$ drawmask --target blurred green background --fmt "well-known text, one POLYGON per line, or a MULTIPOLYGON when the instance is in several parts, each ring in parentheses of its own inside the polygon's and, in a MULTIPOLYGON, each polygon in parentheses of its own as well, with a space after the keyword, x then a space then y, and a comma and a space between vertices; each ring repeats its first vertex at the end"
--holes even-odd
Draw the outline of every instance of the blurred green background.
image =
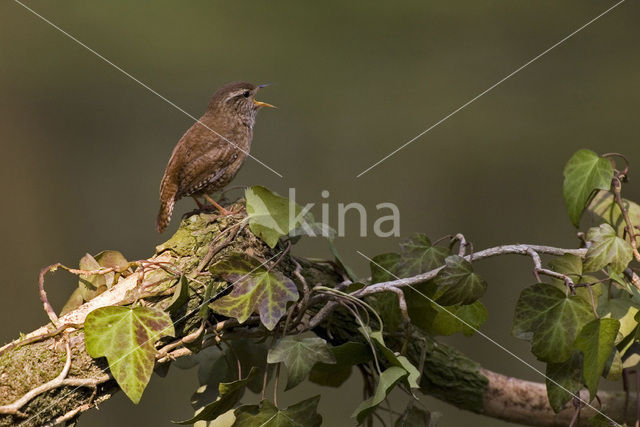
MULTIPOLYGON (((402 237, 421 231, 434 238, 462 231, 478 249, 501 243, 526 242, 576 246, 575 232, 567 218, 561 192, 563 165, 572 153, 583 146, 599 152, 623 152, 632 162, 631 183, 624 189, 627 197, 640 200, 638 124, 640 101, 639 3, 628 1, 362 177, 357 174, 606 9, 613 1, 562 1, 351 2, 95 1, 35 2, 26 4, 195 116, 202 114, 213 91, 233 79, 272 84, 260 96, 280 109, 260 112, 251 153, 285 176, 281 178, 249 159, 233 185, 264 185, 286 196, 288 187, 296 187, 298 202, 328 202, 333 216, 338 203, 361 202, 370 210, 370 232, 379 202, 393 202, 400 208, 402 237), (327 200, 321 198, 322 189, 331 192, 327 200)), ((46 322, 36 291, 39 268, 58 261, 73 266, 83 254, 118 248, 130 259, 146 258, 170 233, 159 236, 154 231, 159 181, 172 148, 193 121, 12 1, 0 3, 0 124, 1 163, 0 260, 0 341, 5 342, 46 322)), ((192 413, 187 399, 196 386, 195 372, 172 369, 167 379, 154 377, 138 408, 120 394, 81 418, 80 425, 107 426, 167 425, 192 413)), ((476 266, 491 285, 483 300, 490 312, 483 331, 536 366, 527 344, 510 337, 511 316, 520 290, 534 281, 529 260, 510 257, 484 261, 476 266)), ((360 400, 360 380, 354 377, 345 393, 310 386, 282 399, 285 404, 322 392, 320 410, 329 426, 351 425, 348 417, 360 400)), ((490 369, 539 382, 542 378, 481 337, 446 339, 490 369)), ((347 235, 336 244, 360 275, 368 275, 368 264, 355 250, 371 255, 396 249, 399 238, 360 237, 354 214, 347 235)), ((507 424, 469 414, 425 396, 425 405, 444 414, 441 425, 499 426, 507 424)), ((59 309, 77 282, 60 272, 48 284, 49 297, 59 309)), ((328 256, 326 242, 309 238, 295 248, 299 255, 328 256)), ((170 231, 176 228, 179 215, 195 206, 188 200, 179 203, 170 231)))

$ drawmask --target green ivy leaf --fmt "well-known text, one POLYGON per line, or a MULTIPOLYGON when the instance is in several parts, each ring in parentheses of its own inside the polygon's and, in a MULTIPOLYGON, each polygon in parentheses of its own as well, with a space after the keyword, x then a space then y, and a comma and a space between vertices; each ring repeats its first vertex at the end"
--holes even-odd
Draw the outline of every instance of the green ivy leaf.
MULTIPOLYGON (((629 337, 629 341, 633 341, 633 334, 639 323, 634 319, 638 312, 638 309, 630 298, 614 298, 602 297, 598 304, 597 311, 600 318, 609 318, 618 320, 620 324, 618 338, 616 341, 617 344, 622 338, 629 337)), ((628 342, 626 346, 620 348, 622 350, 629 346, 631 342, 628 342)))
POLYGON ((275 247, 280 237, 287 234, 298 227, 303 226, 306 222, 304 215, 306 214, 299 205, 285 197, 280 196, 261 186, 248 187, 245 192, 246 206, 250 228, 253 233, 264 241, 271 248, 275 247))
POLYGON ((227 295, 211 303, 210 307, 219 314, 235 318, 242 324, 253 313, 257 311, 262 322, 268 330, 273 330, 277 323, 286 313, 286 306, 289 301, 296 301, 298 297, 298 291, 293 281, 276 271, 270 271, 257 259, 244 254, 236 253, 212 266, 210 270, 213 275, 221 277, 230 283, 234 283, 232 291, 227 295))
POLYGON ((280 410, 268 400, 263 400, 259 405, 243 405, 235 410, 236 422, 232 425, 235 427, 317 427, 322 425, 322 418, 317 412, 317 407, 321 396, 315 396, 291 406, 284 410, 280 410))
POLYGON ((115 307, 111 306, 96 309, 88 314, 84 325, 86 350, 92 358, 106 357, 112 374, 120 387, 134 403, 138 403, 151 376, 155 362, 156 351, 154 345, 162 336, 174 336, 174 326, 168 314, 158 309, 146 307, 115 307))
POLYGON ((591 242, 585 258, 584 269, 591 272, 600 270, 608 265, 614 273, 622 273, 633 258, 632 248, 626 241, 616 235, 616 231, 608 224, 604 223, 597 227, 590 228, 587 234, 587 240, 591 242))
POLYGON ((472 336, 488 318, 488 313, 483 304, 479 301, 475 301, 474 303, 461 306, 449 306, 445 307, 449 312, 439 309, 431 324, 428 331, 434 334, 439 335, 448 336, 461 332, 466 336, 472 336))
POLYGON ((593 197, 596 190, 606 190, 610 188, 614 172, 613 168, 609 160, 601 157, 591 150, 581 149, 574 154, 569 160, 564 169, 564 177, 563 192, 565 201, 570 219, 575 227, 579 226, 580 218, 584 209, 593 197))
POLYGON ((518 338, 532 341, 532 352, 540 360, 553 363, 557 363, 565 361, 570 357, 576 335, 582 326, 594 318, 590 305, 583 299, 577 296, 567 296, 552 285, 542 283, 538 283, 523 290, 516 305, 512 334, 518 338))
POLYGON ((598 413, 593 416, 589 418, 588 423, 589 421, 589 427, 610 427, 611 425, 609 420, 601 414, 598 413))
POLYGON ((592 400, 597 392, 599 380, 603 372, 607 362, 614 348, 614 344, 620 325, 617 320, 608 318, 596 319, 586 324, 579 333, 575 341, 575 347, 583 352, 583 375, 592 400))
POLYGON ((407 371, 397 366, 392 366, 381 373, 376 390, 373 396, 361 403, 352 415, 357 421, 359 425, 374 411, 379 404, 383 402, 397 383, 408 375, 407 371))
POLYGON ((314 383, 321 385, 333 387, 340 387, 350 376, 352 372, 353 366, 369 362, 372 358, 369 346, 358 342, 347 342, 339 346, 332 347, 331 350, 335 359, 335 363, 327 363, 319 362, 314 365, 309 375, 309 380, 314 383))
MULTIPOLYGON (((555 258, 549 262, 549 267, 555 271, 569 276, 575 284, 592 284, 590 287, 591 291, 586 287, 578 287, 575 289, 576 295, 580 296, 588 302, 591 302, 591 295, 593 292, 593 297, 596 301, 603 293, 602 283, 595 283, 599 280, 593 276, 584 274, 583 269, 582 259, 576 255, 566 254, 565 255, 555 258)), ((565 283, 561 280, 553 278, 553 284, 563 292, 565 289, 565 283)))
POLYGON ((438 315, 439 311, 438 307, 432 303, 429 299, 433 300, 435 294, 437 290, 437 285, 432 281, 422 283, 404 288, 403 290, 407 304, 408 313, 412 324, 428 332, 431 332, 431 326, 435 317, 438 315))
POLYGON ((548 363, 546 370, 546 382, 547 394, 550 405, 556 413, 560 412, 568 401, 575 395, 577 396, 579 391, 583 386, 582 363, 582 354, 578 351, 574 351, 569 359, 560 363, 548 363))
POLYGON ((373 257, 370 263, 371 277, 371 282, 372 284, 395 280, 398 272, 398 266, 402 259, 399 253, 385 253, 373 257))
POLYGON ((179 280, 175 287, 174 293, 165 310, 172 314, 176 313, 180 308, 186 304, 189 298, 189 282, 186 276, 182 275, 179 280))
POLYGON ((418 408, 411 402, 402 414, 396 421, 394 424, 394 427, 429 427, 431 424, 431 414, 427 411, 422 410, 418 408))
POLYGON ((451 255, 445 259, 445 267, 438 274, 434 280, 437 285, 443 287, 438 292, 439 296, 436 301, 440 304, 446 306, 458 304, 464 305, 472 303, 482 296, 487 288, 487 284, 480 276, 473 272, 472 264, 458 255, 451 255))
MULTIPOLYGON (((398 296, 392 292, 382 292, 368 297, 368 302, 381 317, 383 321, 385 330, 391 333, 395 332, 404 320, 401 312, 399 306, 398 296)), ((378 283, 396 279, 394 276, 397 271, 399 263, 401 259, 400 255, 395 253, 388 253, 375 256, 370 263, 371 275, 371 284, 378 283)))
POLYGON ((305 338, 295 337, 283 337, 269 352, 267 358, 268 363, 273 364, 282 362, 286 366, 288 374, 287 383, 285 390, 291 389, 306 379, 313 366, 318 362, 331 363, 336 363, 334 356, 329 347, 324 339, 316 337, 305 338))
POLYGON ((619 380, 622 375, 623 364, 621 354, 616 348, 612 353, 606 363, 603 373, 603 377, 610 381, 615 381, 619 380))
POLYGON ((379 331, 372 332, 369 330, 363 330, 360 327, 360 331, 364 334, 369 336, 380 350, 390 364, 401 368, 408 373, 407 382, 410 388, 419 388, 418 380, 420 376, 420 372, 418 370, 405 356, 397 355, 390 349, 385 344, 382 333, 379 331))
POLYGON ((400 244, 401 250, 401 259, 398 270, 398 276, 403 277, 411 276, 429 271, 444 264, 445 257, 449 254, 448 250, 444 248, 433 246, 429 238, 423 234, 417 234, 400 244))
MULTIPOLYGON (((605 222, 611 225, 616 231, 618 236, 623 237, 626 224, 619 206, 615 203, 615 199, 613 194, 607 191, 600 191, 594 198, 588 208, 593 214, 599 222, 605 222)), ((622 201, 628 213, 630 220, 633 225, 640 225, 640 205, 624 198, 622 201)), ((635 239, 640 243, 640 236, 635 239)))
POLYGON ((188 369, 198 365, 198 372, 197 376, 200 387, 191 395, 191 405, 197 409, 215 400, 218 396, 220 383, 233 381, 238 378, 242 372, 249 372, 253 367, 257 372, 247 382, 248 389, 257 393, 262 391, 264 375, 266 369, 267 347, 263 342, 258 342, 252 339, 235 339, 226 341, 226 346, 222 350, 216 347, 207 347, 195 354, 177 359, 172 365, 188 369), (238 373, 238 361, 242 371, 238 373))
POLYGON ((356 282, 359 280, 357 276, 353 270, 344 261, 342 257, 339 253, 332 238, 329 238, 328 241, 330 250, 334 257, 336 262, 341 269, 345 272, 352 282, 356 282))
POLYGON ((219 388, 219 395, 217 399, 201 409, 190 419, 173 423, 184 425, 189 424, 193 424, 198 421, 205 420, 213 420, 233 408, 240 400, 244 394, 247 383, 256 373, 255 368, 252 368, 247 377, 236 381, 225 383, 220 383, 219 388))

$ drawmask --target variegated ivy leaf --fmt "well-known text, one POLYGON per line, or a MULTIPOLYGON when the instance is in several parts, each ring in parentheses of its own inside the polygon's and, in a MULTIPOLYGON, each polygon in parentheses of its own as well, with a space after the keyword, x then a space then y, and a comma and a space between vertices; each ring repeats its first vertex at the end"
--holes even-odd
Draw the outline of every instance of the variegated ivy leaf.
POLYGON ((234 286, 232 291, 227 295, 211 303, 210 308, 220 314, 235 318, 242 324, 254 311, 258 313, 262 322, 268 330, 272 330, 281 318, 285 315, 287 303, 298 299, 298 291, 293 281, 276 271, 270 271, 257 259, 244 254, 236 253, 212 266, 210 270, 213 275, 222 278, 234 286))
POLYGON ((576 296, 569 296, 552 285, 542 283, 538 283, 523 290, 516 305, 512 334, 518 338, 532 340, 532 353, 540 360, 551 363, 560 363, 566 361, 571 355, 575 338, 584 325, 595 318, 589 303, 580 297, 576 296))
POLYGON ((582 212, 593 197, 596 190, 606 190, 610 188, 611 182, 614 172, 611 162, 607 159, 599 156, 593 151, 585 149, 581 149, 572 156, 566 165, 564 171, 564 176, 563 193, 569 216, 574 226, 578 228, 582 212))
POLYGON ((92 358, 106 357, 112 374, 120 387, 134 403, 138 403, 153 371, 156 351, 154 344, 164 336, 175 336, 174 327, 169 315, 165 312, 151 307, 115 307, 111 306, 96 309, 88 314, 84 324, 86 350, 92 358))
MULTIPOLYGON (((592 296, 596 300, 602 295, 603 291, 602 283, 598 283, 598 278, 590 275, 584 274, 583 269, 583 263, 580 257, 570 254, 565 254, 553 259, 549 262, 549 266, 552 270, 569 276, 575 284, 592 284, 588 287, 584 286, 575 288, 575 293, 590 303, 592 296)), ((564 292, 566 285, 563 280, 553 278, 551 282, 564 292)))
POLYGON ((298 337, 284 337, 269 351, 267 358, 267 362, 271 364, 283 362, 286 367, 288 376, 285 390, 291 389, 306 379, 313 366, 318 362, 331 363, 336 363, 335 357, 324 339, 317 337, 304 338, 298 337))
POLYGON ((400 244, 401 248, 401 259, 399 263, 398 276, 402 277, 406 277, 426 272, 444 264, 445 257, 449 254, 448 250, 437 246, 433 246, 429 238, 423 234, 416 234, 400 244))
POLYGON ((487 283, 480 276, 473 272, 473 268, 470 262, 457 255, 451 255, 445 259, 445 267, 438 274, 434 280, 437 285, 442 287, 438 292, 437 302, 444 306, 459 304, 466 305, 474 302, 483 295, 487 288, 487 283))
POLYGON ((633 258, 633 254, 631 246, 624 240, 617 236, 616 232, 609 224, 605 223, 597 227, 590 228, 587 234, 587 240, 591 242, 585 258, 584 266, 584 270, 592 272, 602 269, 608 265, 614 273, 622 273, 633 258))

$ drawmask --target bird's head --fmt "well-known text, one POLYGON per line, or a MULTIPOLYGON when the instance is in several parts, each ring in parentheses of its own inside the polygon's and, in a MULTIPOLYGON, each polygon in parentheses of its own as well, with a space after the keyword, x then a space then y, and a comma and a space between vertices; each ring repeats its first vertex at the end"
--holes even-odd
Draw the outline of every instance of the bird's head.
POLYGON ((218 113, 222 112, 238 118, 244 122, 250 122, 252 126, 258 110, 264 107, 277 108, 270 104, 256 100, 255 96, 258 91, 266 85, 255 85, 251 83, 243 82, 234 82, 226 85, 219 89, 213 96, 209 105, 209 109, 218 113))

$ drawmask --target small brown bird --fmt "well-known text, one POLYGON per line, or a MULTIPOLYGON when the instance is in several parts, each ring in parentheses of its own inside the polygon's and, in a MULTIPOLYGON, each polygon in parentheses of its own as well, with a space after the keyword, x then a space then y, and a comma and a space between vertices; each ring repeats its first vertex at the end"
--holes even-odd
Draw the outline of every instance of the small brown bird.
POLYGON ((207 195, 223 188, 234 178, 248 155, 252 141, 255 118, 259 109, 263 107, 275 107, 269 104, 255 100, 255 95, 263 85, 258 86, 244 82, 233 82, 222 87, 212 96, 206 112, 180 139, 173 151, 164 173, 160 188, 160 198, 161 204, 156 223, 156 230, 161 233, 169 224, 175 201, 187 196, 192 196, 200 207, 203 207, 196 196, 202 196, 226 215, 232 214, 207 195))

